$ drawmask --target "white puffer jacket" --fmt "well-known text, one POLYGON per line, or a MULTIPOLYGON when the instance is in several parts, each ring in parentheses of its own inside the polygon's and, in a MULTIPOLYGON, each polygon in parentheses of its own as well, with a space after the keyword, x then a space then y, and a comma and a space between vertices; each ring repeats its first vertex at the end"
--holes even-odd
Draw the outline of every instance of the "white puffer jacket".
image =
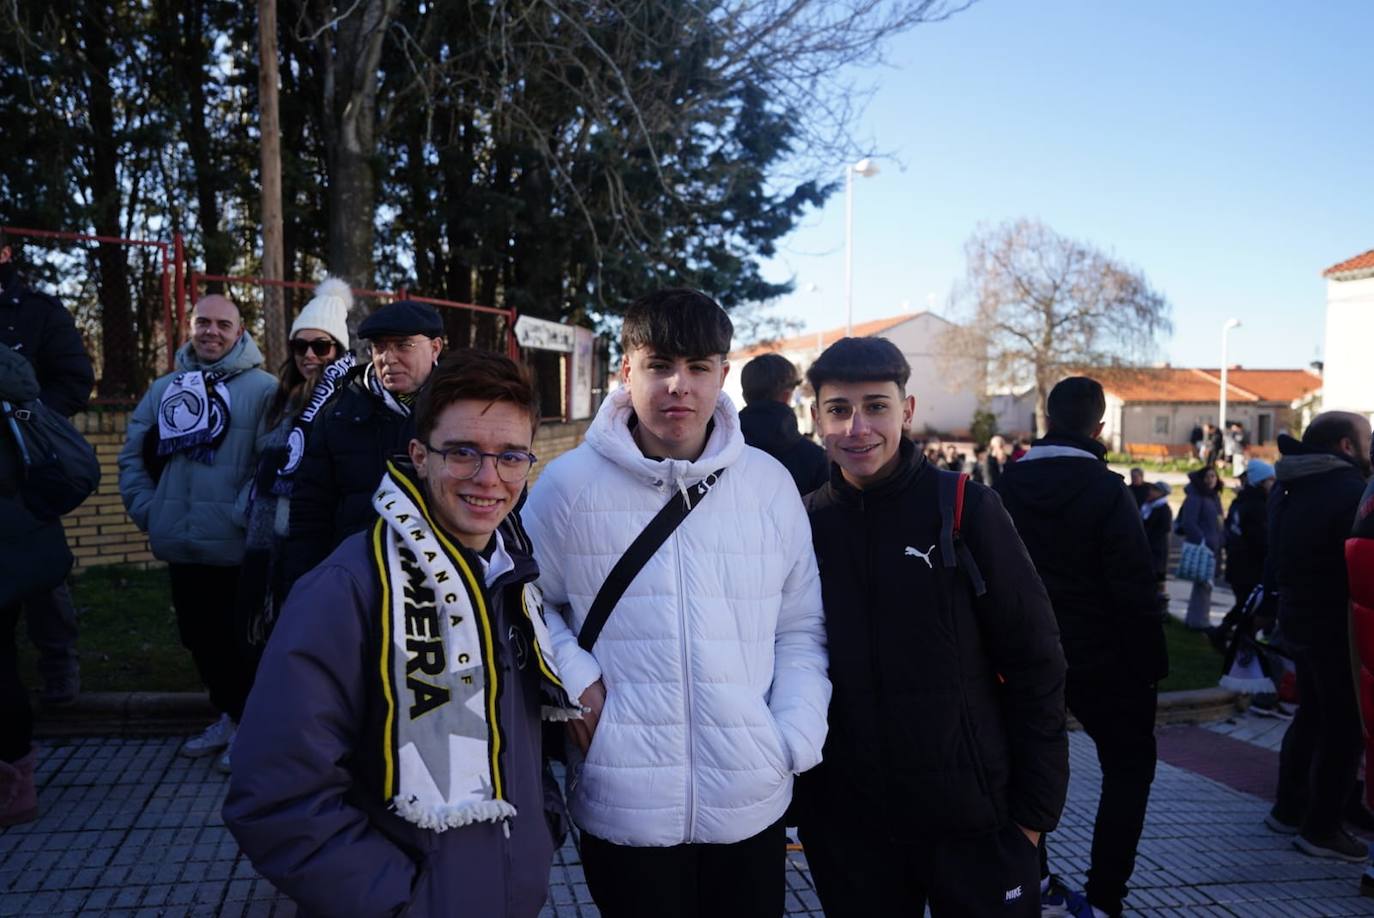
POLYGON ((572 799, 572 816, 582 829, 613 843, 647 847, 694 843, 733 843, 755 835, 781 817, 791 797, 792 776, 818 764, 825 738, 830 694, 820 588, 807 516, 790 475, 774 458, 744 443, 735 409, 723 394, 713 414, 714 428, 699 460, 650 460, 637 449, 627 424, 631 411, 628 390, 620 389, 607 396, 582 445, 551 463, 532 489, 522 516, 534 544, 547 609, 553 649, 564 683, 574 699, 601 677, 608 697, 572 799), (724 466, 724 475, 630 584, 589 655, 575 641, 587 612, 611 568, 669 498, 724 466))

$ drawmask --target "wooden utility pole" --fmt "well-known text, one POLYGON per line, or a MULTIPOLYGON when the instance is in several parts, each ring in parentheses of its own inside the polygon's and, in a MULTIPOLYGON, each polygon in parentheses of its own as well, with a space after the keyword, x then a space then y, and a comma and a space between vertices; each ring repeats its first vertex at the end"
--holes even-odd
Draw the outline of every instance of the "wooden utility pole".
MULTIPOLYGON (((260 104, 261 204, 263 240, 262 276, 269 281, 281 281, 284 274, 280 131, 278 104, 278 70, 276 0, 258 0, 260 68, 259 92, 260 104)), ((263 344, 268 370, 275 373, 286 358, 286 326, 283 287, 267 284, 263 289, 265 340, 263 344)))

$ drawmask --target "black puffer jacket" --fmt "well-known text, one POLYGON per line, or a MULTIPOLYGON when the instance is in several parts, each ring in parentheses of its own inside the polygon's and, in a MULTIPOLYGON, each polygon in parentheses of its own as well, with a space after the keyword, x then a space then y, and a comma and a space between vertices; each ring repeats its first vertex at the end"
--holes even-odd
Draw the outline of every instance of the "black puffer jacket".
POLYGON ((392 411, 368 389, 364 376, 366 365, 353 372, 340 392, 315 420, 301 465, 296 474, 290 508, 290 534, 282 561, 286 589, 330 554, 347 536, 363 530, 376 518, 371 499, 381 480, 388 458, 404 454, 415 433, 414 416, 404 417, 392 411))
POLYGON ((1279 597, 1279 621, 1285 639, 1298 647, 1345 640, 1349 597, 1344 544, 1352 528, 1366 483, 1364 475, 1354 459, 1343 454, 1315 450, 1284 434, 1278 440, 1281 456, 1275 467, 1277 483, 1269 501, 1270 554, 1279 597))
MULTIPOLYGON (((40 520, 23 503, 24 469, 9 421, 0 418, 0 608, 24 596, 50 589, 58 585, 70 570, 73 558, 66 544, 61 523, 58 519, 40 520)), ((39 386, 32 367, 20 353, 0 344, 0 399, 13 403, 29 401, 39 396, 39 386)))
POLYGON ((801 434, 794 413, 786 404, 773 400, 765 400, 748 405, 739 412, 741 431, 747 444, 767 452, 783 464, 795 481, 801 494, 805 495, 825 484, 829 475, 829 462, 822 448, 801 434))
POLYGON ((1263 580, 1264 566, 1268 551, 1268 514, 1267 509, 1268 493, 1260 486, 1247 486, 1232 501, 1227 515, 1225 528, 1226 570, 1227 581, 1235 587, 1253 587, 1263 580))
POLYGON ((1150 548, 1156 579, 1161 580, 1167 577, 1169 560, 1170 538, 1173 528, 1173 513, 1169 505, 1165 503, 1152 510, 1149 516, 1143 518, 1143 525, 1150 548))
POLYGON ((1136 503, 1120 476, 1106 468, 1103 445, 1085 437, 1051 436, 1037 442, 1027 455, 1007 468, 996 488, 1014 522, 1046 587, 1058 619, 1067 660, 1076 677, 1110 679, 1126 677, 1153 683, 1167 675, 1167 653, 1158 604, 1153 558, 1136 503))
POLYGON ((876 832, 899 843, 993 830, 1013 821, 1040 832, 1055 828, 1065 799, 1068 770, 1063 694, 1065 666, 1049 601, 999 499, 986 487, 969 484, 963 514, 963 536, 986 581, 988 593, 978 600, 964 571, 945 568, 938 543, 941 524, 936 471, 904 440, 901 466, 888 481, 865 491, 854 489, 834 469, 829 483, 806 498, 822 582, 833 694, 822 764, 799 778, 799 806, 804 821, 876 832))
POLYGON ((11 264, 0 266, 0 325, 0 343, 12 348, 28 359, 36 373, 40 389, 39 400, 67 418, 84 409, 89 399, 94 382, 93 367, 70 313, 53 297, 29 290, 11 264))

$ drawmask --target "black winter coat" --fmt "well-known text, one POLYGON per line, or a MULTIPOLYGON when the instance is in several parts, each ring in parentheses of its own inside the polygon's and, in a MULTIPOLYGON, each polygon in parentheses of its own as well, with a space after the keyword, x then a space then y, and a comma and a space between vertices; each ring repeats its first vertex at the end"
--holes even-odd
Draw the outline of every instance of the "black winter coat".
POLYGON ((987 488, 969 483, 963 514, 963 536, 987 583, 988 593, 978 600, 964 571, 945 568, 939 549, 940 518, 936 471, 904 440, 900 468, 886 481, 864 492, 853 488, 834 467, 829 483, 806 498, 822 583, 833 693, 822 765, 799 777, 798 793, 801 818, 820 827, 876 832, 901 844, 1000 829, 1010 820, 1039 832, 1054 829, 1065 801, 1068 767, 1063 694, 1065 666, 1049 600, 998 498, 987 488))
POLYGON ((1270 495, 1269 512, 1270 551, 1275 583, 1279 592, 1279 620, 1284 638, 1298 647, 1346 641, 1349 593, 1343 545, 1352 528, 1366 483, 1363 472, 1352 458, 1338 453, 1315 450, 1284 434, 1277 439, 1282 456, 1275 467, 1278 483, 1270 495))
MULTIPOLYGON (((49 590, 59 585, 72 566, 73 557, 66 543, 61 521, 57 519, 41 519, 33 514, 23 501, 24 471, 19 451, 9 424, 0 419, 0 608, 25 596, 49 590)), ((39 396, 39 386, 32 367, 19 353, 0 344, 0 399, 14 403, 32 400, 39 396)))
POLYGON ((15 271, 0 272, 0 342, 21 353, 35 369, 40 389, 39 399, 48 407, 69 418, 87 406, 95 380, 92 364, 70 314, 56 298, 29 289, 15 271))
POLYGON ((290 507, 290 534, 283 557, 283 573, 287 592, 296 580, 323 560, 349 535, 364 530, 376 517, 371 501, 385 470, 386 461, 394 456, 404 456, 415 433, 414 415, 405 418, 392 411, 369 390, 364 379, 365 366, 354 371, 340 392, 316 419, 311 429, 302 464, 296 472, 290 507))
POLYGON ((1035 449, 1007 468, 996 488, 1011 516, 1049 594, 1058 621, 1067 661, 1076 678, 1112 680, 1124 677, 1154 684, 1167 674, 1167 651, 1158 606, 1154 561, 1136 504, 1121 477, 1106 467, 1102 445, 1088 438, 1053 436, 1035 442, 1035 449), (1040 458, 1055 447, 1081 451, 1079 455, 1040 458))
POLYGON ((1173 515, 1171 507, 1166 503, 1152 511, 1148 517, 1143 518, 1143 525, 1150 548, 1155 576, 1158 581, 1167 578, 1170 548, 1170 538, 1173 528, 1173 515))
POLYGON ((800 433, 795 414, 787 405, 773 399, 748 404, 739 414, 741 430, 746 443, 768 453, 781 462, 791 475, 803 496, 825 484, 829 476, 829 462, 823 449, 800 433))
POLYGON ((1228 582, 1238 588, 1252 588, 1263 580, 1265 562, 1268 552, 1268 514, 1267 507, 1268 493, 1260 486, 1250 486, 1243 489, 1234 499, 1227 514, 1225 527, 1226 577, 1228 582))

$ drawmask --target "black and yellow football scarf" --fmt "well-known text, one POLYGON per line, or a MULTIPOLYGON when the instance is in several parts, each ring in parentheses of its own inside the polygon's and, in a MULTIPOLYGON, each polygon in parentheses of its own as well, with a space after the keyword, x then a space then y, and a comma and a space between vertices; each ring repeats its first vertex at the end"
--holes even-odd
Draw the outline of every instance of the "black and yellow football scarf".
MULTIPOLYGON (((492 616, 480 565, 473 565, 448 535, 435 525, 417 481, 391 462, 372 500, 380 518, 371 531, 371 554, 381 583, 380 645, 375 664, 384 703, 382 766, 382 797, 397 814, 419 826, 433 831, 513 817, 517 812, 508 799, 501 758, 504 735, 497 704, 501 689, 492 616)), ((580 708, 569 700, 547 651, 550 643, 537 586, 525 584, 521 607, 532 629, 532 644, 541 676, 541 710, 545 720, 566 720, 580 716, 580 708)))

